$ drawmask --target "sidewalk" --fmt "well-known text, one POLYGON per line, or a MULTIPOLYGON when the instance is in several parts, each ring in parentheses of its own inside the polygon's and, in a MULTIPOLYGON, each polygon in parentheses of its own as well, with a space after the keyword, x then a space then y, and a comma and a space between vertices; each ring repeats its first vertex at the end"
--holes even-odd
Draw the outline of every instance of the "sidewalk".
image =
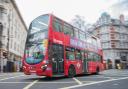
POLYGON ((103 74, 108 74, 106 75, 111 74, 128 74, 128 69, 107 69, 109 70, 105 70, 100 73, 103 74))

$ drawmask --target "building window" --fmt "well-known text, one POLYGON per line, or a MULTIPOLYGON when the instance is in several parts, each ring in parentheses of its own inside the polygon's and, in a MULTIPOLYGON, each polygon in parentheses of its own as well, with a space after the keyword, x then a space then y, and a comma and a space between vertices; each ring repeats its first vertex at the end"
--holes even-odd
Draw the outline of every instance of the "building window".
POLYGON ((102 42, 102 47, 105 48, 109 48, 109 43, 108 42, 104 42, 103 44, 102 42))
POLYGON ((11 39, 10 47, 12 50, 13 46, 13 40, 11 39))
POLYGON ((103 34, 105 35, 101 35, 101 40, 104 41, 109 40, 109 35, 107 34, 103 34))
POLYGON ((113 48, 117 47, 113 44, 110 46, 113 48))
POLYGON ((124 43, 122 42, 120 42, 120 47, 123 48, 124 48, 124 43))
POLYGON ((0 7, 0 19, 4 18, 3 17, 3 15, 4 9, 0 7))
POLYGON ((120 39, 125 39, 125 35, 124 34, 120 34, 120 39))
POLYGON ((14 50, 16 50, 16 42, 14 42, 14 50))

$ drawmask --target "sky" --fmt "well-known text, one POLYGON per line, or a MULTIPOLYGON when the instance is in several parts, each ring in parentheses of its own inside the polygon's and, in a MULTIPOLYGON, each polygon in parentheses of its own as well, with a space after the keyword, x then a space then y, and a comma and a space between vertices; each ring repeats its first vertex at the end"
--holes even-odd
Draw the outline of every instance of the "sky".
MULTIPOLYGON (((15 0, 18 6, 22 16, 27 26, 28 27, 31 21, 38 16, 43 15, 41 14, 51 13, 60 18, 68 22, 69 22, 76 16, 74 15, 79 15, 84 17, 84 18, 87 23, 91 23, 91 24, 96 22, 96 21, 100 16, 103 12, 107 12, 111 15, 117 17, 119 16, 117 14, 123 13, 121 11, 123 9, 124 13, 128 14, 128 10, 124 10, 124 9, 123 5, 127 2, 128 2, 128 0, 15 0), (119 8, 120 10, 118 13, 118 10, 119 8), (116 11, 116 13, 112 12, 115 11, 116 11), (123 1, 124 3, 121 2, 123 1), (121 10, 120 8, 122 8, 121 10)), ((126 7, 125 9, 127 9, 126 7)))
POLYGON ((118 0, 118 3, 116 3, 109 8, 109 12, 110 10, 111 12, 114 16, 121 14, 124 14, 127 20, 128 18, 128 0, 118 0))

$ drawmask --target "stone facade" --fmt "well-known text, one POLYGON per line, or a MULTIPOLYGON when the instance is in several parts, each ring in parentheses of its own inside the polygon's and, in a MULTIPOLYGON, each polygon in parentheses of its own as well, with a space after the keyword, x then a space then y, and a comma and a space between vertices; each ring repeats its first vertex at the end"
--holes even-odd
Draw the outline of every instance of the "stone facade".
POLYGON ((21 59, 23 55, 24 51, 25 43, 27 35, 27 28, 23 20, 19 11, 15 2, 15 0, 0 0, 0 65, 1 69, 0 67, 1 72, 4 71, 9 71, 7 72, 15 71, 19 71, 19 70, 21 66, 21 59))
POLYGON ((101 39, 102 49, 103 47, 104 59, 106 60, 110 59, 112 61, 113 67, 114 68, 115 68, 117 63, 121 63, 120 64, 122 68, 126 68, 128 64, 128 21, 125 21, 124 16, 122 15, 120 15, 119 19, 115 19, 111 18, 111 16, 109 14, 105 13, 103 13, 94 26, 95 26, 95 27, 92 33, 96 36, 100 38, 101 39))

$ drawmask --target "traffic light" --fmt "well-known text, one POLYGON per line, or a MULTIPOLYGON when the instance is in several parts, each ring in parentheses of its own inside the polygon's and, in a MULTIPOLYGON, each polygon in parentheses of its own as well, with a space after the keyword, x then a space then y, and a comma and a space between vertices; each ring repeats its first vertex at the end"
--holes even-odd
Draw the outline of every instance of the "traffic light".
POLYGON ((3 55, 6 59, 8 55, 7 52, 3 52, 3 55))

